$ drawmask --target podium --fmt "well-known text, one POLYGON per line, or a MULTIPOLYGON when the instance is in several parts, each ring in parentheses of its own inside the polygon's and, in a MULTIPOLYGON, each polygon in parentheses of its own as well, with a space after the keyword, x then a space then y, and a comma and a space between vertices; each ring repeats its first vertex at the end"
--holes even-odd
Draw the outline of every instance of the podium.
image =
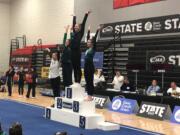
POLYGON ((55 104, 54 108, 50 107, 47 107, 45 110, 45 115, 46 119, 48 119, 62 123, 73 126, 85 129, 98 129, 106 131, 117 130, 121 129, 120 128, 120 125, 107 122, 105 122, 104 116, 101 114, 96 113, 95 108, 95 102, 93 101, 84 101, 85 94, 85 90, 78 84, 73 84, 72 86, 68 87, 66 87, 65 92, 65 97, 57 97, 55 100, 55 104))

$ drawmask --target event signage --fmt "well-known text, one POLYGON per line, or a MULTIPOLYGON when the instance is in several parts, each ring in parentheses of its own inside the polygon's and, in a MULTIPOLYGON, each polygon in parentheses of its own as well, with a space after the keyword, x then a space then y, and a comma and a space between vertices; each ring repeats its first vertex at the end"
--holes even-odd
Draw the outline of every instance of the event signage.
POLYGON ((111 105, 110 106, 109 110, 121 113, 130 114, 136 113, 138 109, 138 105, 136 100, 128 99, 125 98, 121 98, 117 97, 118 98, 114 98, 111 105))
POLYGON ((171 120, 170 121, 174 123, 180 124, 180 106, 175 106, 175 108, 172 115, 171 116, 171 120))
POLYGON ((48 78, 49 72, 49 67, 42 67, 41 70, 41 77, 44 78, 48 78))
POLYGON ((113 23, 103 24, 103 27, 100 33, 100 37, 103 38, 111 38, 115 35, 129 36, 138 35, 158 34, 171 33, 173 33, 180 32, 180 15, 175 15, 164 16, 149 18, 141 19, 130 21, 117 22, 113 23))
POLYGON ((142 102, 137 115, 142 117, 154 119, 160 120, 169 119, 171 114, 171 112, 169 106, 164 104, 160 104, 147 102, 142 102))
POLYGON ((173 66, 173 70, 180 70, 180 51, 178 50, 161 50, 157 51, 147 51, 147 55, 146 58, 147 56, 146 60, 147 59, 146 63, 148 64, 145 64, 149 67, 147 67, 150 71, 152 66, 153 65, 158 65, 165 64, 173 66))
POLYGON ((30 55, 18 55, 16 56, 12 56, 11 63, 11 64, 16 65, 22 65, 26 67, 29 65, 31 65, 32 61, 32 57, 31 59, 30 55))
POLYGON ((93 100, 95 101, 96 107, 97 108, 99 109, 108 108, 108 107, 111 102, 108 96, 94 95, 93 96, 93 100))
MULTIPOLYGON (((100 69, 104 68, 103 67, 103 61, 104 53, 102 52, 96 52, 94 57, 93 60, 95 68, 100 69)), ((84 64, 85 60, 84 62, 85 54, 86 53, 82 53, 81 58, 81 68, 84 68, 84 64)))

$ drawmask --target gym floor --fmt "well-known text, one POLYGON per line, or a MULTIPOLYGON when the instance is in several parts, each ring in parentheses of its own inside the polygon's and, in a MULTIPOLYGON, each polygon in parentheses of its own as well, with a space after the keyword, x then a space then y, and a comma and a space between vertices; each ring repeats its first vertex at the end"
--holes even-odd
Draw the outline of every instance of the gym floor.
MULTIPOLYGON (((179 135, 180 129, 180 125, 172 123, 171 123, 168 121, 162 121, 154 120, 146 118, 139 117, 135 115, 119 114, 121 113, 110 112, 107 110, 99 110, 98 108, 97 112, 102 114, 105 116, 106 120, 111 122, 118 123, 122 125, 129 126, 129 127, 141 129, 153 132, 156 132, 168 135, 179 135)), ((31 99, 26 99, 25 96, 21 97, 19 96, 17 91, 17 87, 14 87, 12 97, 8 97, 7 94, 8 93, 0 93, 0 99, 7 99, 14 100, 20 102, 27 103, 40 106, 45 107, 52 105, 54 101, 54 99, 50 97, 45 97, 40 95, 39 90, 37 90, 37 96, 35 99, 29 98, 31 99)))

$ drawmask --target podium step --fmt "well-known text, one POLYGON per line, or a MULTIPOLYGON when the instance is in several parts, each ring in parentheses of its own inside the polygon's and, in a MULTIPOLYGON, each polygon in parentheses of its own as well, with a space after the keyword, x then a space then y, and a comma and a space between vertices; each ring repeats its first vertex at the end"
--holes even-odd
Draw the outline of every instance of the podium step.
POLYGON ((59 122, 70 125, 77 127, 83 128, 86 129, 97 129, 99 123, 105 122, 104 121, 104 117, 102 115, 94 113, 95 114, 83 114, 72 112, 71 112, 68 110, 63 109, 61 110, 54 108, 48 107, 50 108, 46 108, 45 114, 46 118, 51 120, 59 122))
POLYGON ((78 113, 83 114, 94 114, 95 112, 95 103, 94 101, 90 102, 84 102, 84 100, 74 100, 74 101, 71 99, 65 98, 61 98, 59 97, 55 99, 55 108, 59 109, 63 109, 69 111, 78 113))
POLYGON ((98 124, 98 129, 105 131, 119 130, 120 129, 120 125, 118 124, 116 124, 108 122, 102 122, 98 124))

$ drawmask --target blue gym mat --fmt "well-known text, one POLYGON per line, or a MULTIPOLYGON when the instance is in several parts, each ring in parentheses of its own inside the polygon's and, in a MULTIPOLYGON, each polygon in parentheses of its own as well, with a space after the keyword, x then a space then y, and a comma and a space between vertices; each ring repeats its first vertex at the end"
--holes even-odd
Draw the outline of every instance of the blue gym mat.
POLYGON ((23 126, 23 135, 54 135, 55 132, 60 131, 67 131, 69 135, 81 135, 79 134, 88 135, 158 135, 160 134, 137 129, 123 126, 122 125, 120 130, 116 131, 107 132, 99 130, 85 130, 67 125, 60 123, 48 120, 43 117, 44 113, 44 108, 27 104, 17 102, 9 100, 0 100, 0 122, 2 125, 3 130, 7 132, 8 134, 8 129, 12 123, 16 122, 20 122, 23 126))

